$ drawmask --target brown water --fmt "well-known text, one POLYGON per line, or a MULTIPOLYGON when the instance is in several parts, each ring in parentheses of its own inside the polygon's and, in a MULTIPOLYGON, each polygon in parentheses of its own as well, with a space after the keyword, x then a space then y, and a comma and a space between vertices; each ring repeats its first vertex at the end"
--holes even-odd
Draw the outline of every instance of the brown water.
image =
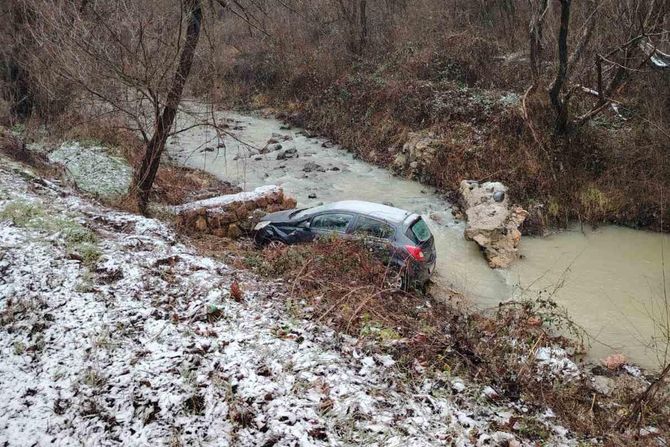
MULTIPOLYGON (((281 129, 282 123, 275 119, 222 111, 215 115, 220 123, 228 120, 232 133, 221 140, 212 129, 196 128, 173 137, 169 146, 170 153, 180 162, 212 173, 225 180, 238 183, 246 189, 266 184, 278 184, 298 199, 299 206, 310 206, 329 201, 356 199, 384 202, 422 214, 435 234, 438 258, 435 280, 439 289, 451 289, 462 293, 480 307, 492 307, 505 300, 522 297, 526 298, 549 297, 565 308, 572 319, 587 331, 591 338, 590 358, 597 359, 614 352, 622 352, 642 366, 653 368, 658 365, 658 350, 650 347, 653 338, 658 335, 658 323, 668 323, 663 305, 662 249, 670 256, 670 236, 609 226, 596 230, 583 230, 578 227, 543 238, 524 237, 520 248, 523 258, 507 271, 490 269, 474 243, 465 241, 463 237, 464 223, 453 219, 449 203, 427 186, 393 176, 387 171, 356 159, 349 153, 337 147, 322 148, 323 139, 309 138, 299 133, 300 129, 281 129), (282 142, 284 148, 296 147, 300 158, 276 161, 277 152, 248 157, 251 147, 263 147, 273 133, 292 136, 292 141, 282 142), (311 161, 325 168, 326 172, 303 172, 303 166, 311 161), (205 147, 214 148, 215 152, 202 152, 205 147), (225 143, 225 147, 216 149, 219 142, 225 143)), ((178 124, 185 127, 193 122, 193 118, 182 115, 178 124)), ((666 275, 670 282, 670 268, 666 263, 666 275)))

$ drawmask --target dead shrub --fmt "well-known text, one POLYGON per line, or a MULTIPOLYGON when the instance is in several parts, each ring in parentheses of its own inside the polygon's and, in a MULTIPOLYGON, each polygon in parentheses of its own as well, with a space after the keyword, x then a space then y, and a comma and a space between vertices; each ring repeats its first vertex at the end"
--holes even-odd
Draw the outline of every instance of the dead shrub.
MULTIPOLYGON (((634 432, 613 430, 620 416, 615 408, 627 408, 636 398, 639 386, 621 387, 610 396, 595 395, 589 381, 591 376, 581 368, 573 375, 553 371, 550 366, 541 363, 537 355, 540 350, 564 349, 570 359, 584 350, 579 338, 580 332, 567 318, 563 310, 549 300, 505 303, 490 312, 468 313, 445 301, 396 289, 390 284, 392 276, 388 268, 359 242, 339 239, 324 239, 311 244, 293 246, 275 245, 259 251, 246 244, 239 244, 235 256, 237 263, 263 275, 283 279, 288 295, 287 309, 301 317, 309 317, 362 340, 365 349, 392 354, 403 370, 411 374, 440 371, 456 375, 464 375, 492 386, 500 398, 510 401, 523 401, 527 405, 549 406, 569 428, 587 437, 598 436, 632 445, 645 445, 634 432), (574 336, 570 339, 558 334, 559 330, 574 336), (292 301, 298 297, 307 302, 298 304, 292 301), (305 308, 311 309, 308 314, 302 313, 305 308)), ((670 428, 667 423, 668 408, 649 405, 645 414, 646 420, 667 433, 670 428)), ((628 376, 621 372, 623 384, 628 376)))

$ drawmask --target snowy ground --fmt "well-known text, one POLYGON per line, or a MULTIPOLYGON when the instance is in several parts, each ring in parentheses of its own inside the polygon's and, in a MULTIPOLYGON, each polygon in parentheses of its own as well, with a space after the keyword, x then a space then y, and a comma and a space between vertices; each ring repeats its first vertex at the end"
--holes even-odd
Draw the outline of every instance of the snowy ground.
MULTIPOLYGON (((54 185, 36 182, 11 172, 0 159, 0 224, 0 446, 56 445, 187 445, 292 446, 333 445, 423 446, 434 445, 536 445, 511 434, 510 417, 523 417, 523 410, 490 403, 484 391, 455 377, 430 377, 416 383, 407 381, 389 356, 367 355, 353 339, 340 337, 328 329, 294 317, 284 308, 280 288, 198 254, 176 241, 171 231, 158 221, 105 209, 54 185), (245 293, 241 303, 232 299, 228 290, 236 279, 245 293)), ((549 445, 570 445, 559 427, 546 423, 547 430, 555 434, 549 445)))

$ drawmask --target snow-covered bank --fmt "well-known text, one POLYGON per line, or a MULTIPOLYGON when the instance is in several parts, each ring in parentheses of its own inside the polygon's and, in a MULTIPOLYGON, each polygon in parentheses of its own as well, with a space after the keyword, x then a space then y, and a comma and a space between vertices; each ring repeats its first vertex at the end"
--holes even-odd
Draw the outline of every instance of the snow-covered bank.
MULTIPOLYGON (((0 162, 0 445, 238 445, 242 446, 335 445, 517 445, 528 442, 500 430, 525 421, 524 410, 490 403, 480 389, 446 375, 408 383, 389 357, 367 355, 352 338, 338 336, 327 328, 293 317, 284 308, 279 287, 205 257, 177 242, 173 233, 158 221, 102 208, 52 184, 34 182, 3 167, 0 162), (231 298, 229 290, 236 280, 245 294, 240 303, 231 298), (84 238, 89 245, 87 257, 79 245, 84 238)), ((533 426, 553 431, 550 445, 569 444, 563 429, 533 418, 533 426)), ((529 429, 518 431, 532 437, 529 429)))

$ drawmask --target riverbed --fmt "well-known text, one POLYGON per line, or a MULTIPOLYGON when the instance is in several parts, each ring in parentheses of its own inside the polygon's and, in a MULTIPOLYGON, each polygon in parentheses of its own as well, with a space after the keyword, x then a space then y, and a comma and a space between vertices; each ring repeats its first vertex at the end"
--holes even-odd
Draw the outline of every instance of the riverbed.
MULTIPOLYGON (((168 151, 178 163, 205 170, 221 178, 249 189, 265 184, 281 185, 287 193, 297 198, 299 207, 307 207, 330 201, 357 199, 390 204, 422 214, 435 236, 438 258, 435 279, 437 294, 461 293, 474 307, 490 308, 505 300, 521 298, 550 298, 566 309, 570 318, 587 332, 590 338, 589 358, 595 360, 620 351, 633 361, 647 368, 657 368, 659 361, 658 337, 669 324, 664 295, 664 272, 670 282, 670 262, 663 263, 663 253, 670 255, 670 235, 635 230, 614 226, 605 226, 596 230, 579 226, 544 237, 523 237, 520 247, 521 259, 508 270, 491 270, 475 244, 462 238, 465 222, 453 218, 451 204, 429 186, 395 176, 386 170, 357 159, 349 152, 321 138, 312 137, 298 128, 288 128, 279 120, 254 114, 221 111, 214 114, 218 123, 228 126, 226 135, 222 135, 207 127, 195 127, 170 138, 168 151), (271 137, 277 139, 283 148, 263 154, 258 152, 271 137), (296 158, 277 159, 282 150, 296 148, 296 158)), ((176 125, 186 128, 194 123, 194 117, 181 114, 176 125)))

